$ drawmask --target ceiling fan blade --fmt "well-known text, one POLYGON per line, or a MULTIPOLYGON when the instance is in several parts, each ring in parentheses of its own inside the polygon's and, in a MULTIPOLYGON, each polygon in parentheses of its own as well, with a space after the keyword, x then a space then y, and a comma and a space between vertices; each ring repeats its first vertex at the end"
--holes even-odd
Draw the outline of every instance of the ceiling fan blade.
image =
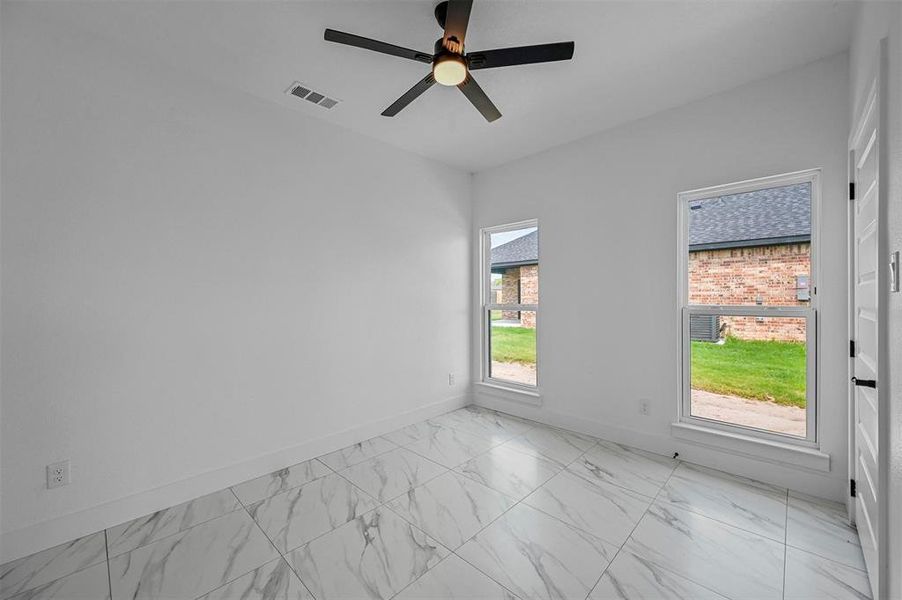
POLYGON ((497 49, 471 53, 467 54, 470 69, 481 69, 566 60, 570 60, 573 56, 575 44, 572 41, 538 45, 497 49))
POLYGON ((396 115, 405 107, 435 84, 435 80, 431 71, 429 74, 412 87, 381 113, 384 116, 392 117, 396 115))
POLYGON ((466 79, 458 87, 488 122, 493 122, 502 116, 500 112, 468 72, 466 79))
POLYGON ((448 0, 443 40, 445 45, 445 48, 454 52, 462 53, 464 41, 472 7, 472 0, 448 0), (458 48, 449 47, 448 40, 452 37, 456 39, 459 44, 458 48))
POLYGON ((353 34, 338 31, 330 29, 326 29, 324 33, 324 39, 328 41, 357 47, 373 51, 413 60, 424 63, 431 64, 433 58, 431 54, 421 52, 353 34))

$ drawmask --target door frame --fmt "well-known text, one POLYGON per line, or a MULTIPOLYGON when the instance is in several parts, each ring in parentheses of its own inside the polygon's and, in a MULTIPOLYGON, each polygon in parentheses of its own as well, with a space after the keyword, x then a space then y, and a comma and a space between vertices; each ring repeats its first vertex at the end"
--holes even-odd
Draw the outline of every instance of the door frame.
MULTIPOLYGON (((885 529, 888 519, 888 508, 886 488, 889 473, 888 464, 889 450, 888 445, 889 425, 887 417, 888 393, 880 380, 887 381, 889 372, 888 357, 888 337, 884 328, 878 325, 888 323, 888 277, 880 274, 888 265, 888 203, 886 177, 888 170, 888 155, 886 149, 888 62, 888 38, 879 41, 868 91, 854 117, 847 147, 849 160, 848 169, 850 183, 855 183, 856 156, 854 150, 863 134, 862 130, 872 109, 877 111, 877 182, 878 190, 877 233, 878 237, 877 250, 877 318, 878 386, 876 390, 878 413, 877 434, 878 512, 878 524, 885 529)), ((861 190, 856 189, 856 200, 849 200, 847 208, 848 216, 847 265, 849 286, 848 297, 848 340, 854 340, 855 314, 855 208, 853 203, 859 200, 861 190)), ((849 351, 847 387, 848 429, 848 469, 850 484, 857 474, 856 457, 857 439, 856 430, 855 387, 850 379, 854 376, 855 360, 849 351)), ((876 599, 886 588, 888 569, 888 541, 886 535, 878 535, 877 548, 876 581, 871 581, 871 587, 876 599)), ((850 494, 846 497, 849 522, 855 525, 856 499, 850 494)))

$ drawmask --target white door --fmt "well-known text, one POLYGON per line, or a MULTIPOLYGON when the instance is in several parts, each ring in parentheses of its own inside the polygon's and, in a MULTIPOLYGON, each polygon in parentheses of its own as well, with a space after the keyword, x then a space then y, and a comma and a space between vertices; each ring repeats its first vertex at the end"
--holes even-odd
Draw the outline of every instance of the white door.
POLYGON ((855 481, 854 519, 857 526, 874 598, 880 598, 882 547, 885 528, 883 462, 886 458, 881 450, 880 422, 883 418, 879 396, 881 349, 882 342, 880 304, 882 279, 880 253, 880 145, 881 90, 879 76, 872 86, 850 140, 850 154, 855 197, 851 205, 851 280, 852 286, 851 323, 854 351, 851 394, 853 426, 851 475, 855 481))

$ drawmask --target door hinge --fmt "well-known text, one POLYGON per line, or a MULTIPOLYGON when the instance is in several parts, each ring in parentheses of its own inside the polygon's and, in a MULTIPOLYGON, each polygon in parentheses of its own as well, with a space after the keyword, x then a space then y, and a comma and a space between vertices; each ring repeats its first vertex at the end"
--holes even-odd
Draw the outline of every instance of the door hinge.
POLYGON ((856 482, 854 479, 850 479, 850 496, 852 497, 856 497, 857 493, 856 486, 856 482))
POLYGON ((855 183, 850 181, 849 186, 849 199, 851 200, 855 200, 855 183))
POLYGON ((854 340, 850 340, 849 345, 849 356, 853 358, 856 356, 855 349, 855 342, 854 340))

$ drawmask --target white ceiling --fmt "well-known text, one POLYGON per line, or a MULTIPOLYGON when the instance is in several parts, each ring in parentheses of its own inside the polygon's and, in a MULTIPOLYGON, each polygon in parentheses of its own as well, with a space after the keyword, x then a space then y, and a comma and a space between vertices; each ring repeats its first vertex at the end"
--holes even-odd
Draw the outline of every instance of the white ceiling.
POLYGON ((324 42, 323 29, 329 27, 429 52, 440 33, 432 13, 435 1, 285 1, 105 2, 33 3, 29 11, 116 40, 195 74, 282 105, 290 118, 296 113, 323 119, 416 153, 473 171, 485 169, 580 137, 842 51, 848 47, 854 11, 853 3, 822 0, 599 1, 475 0, 467 40, 468 51, 574 39, 576 48, 573 61, 478 71, 473 74, 504 115, 488 125, 457 89, 436 86, 394 118, 381 117, 379 112, 426 74, 428 65, 324 42), (344 101, 331 111, 283 94, 295 79, 344 101))

